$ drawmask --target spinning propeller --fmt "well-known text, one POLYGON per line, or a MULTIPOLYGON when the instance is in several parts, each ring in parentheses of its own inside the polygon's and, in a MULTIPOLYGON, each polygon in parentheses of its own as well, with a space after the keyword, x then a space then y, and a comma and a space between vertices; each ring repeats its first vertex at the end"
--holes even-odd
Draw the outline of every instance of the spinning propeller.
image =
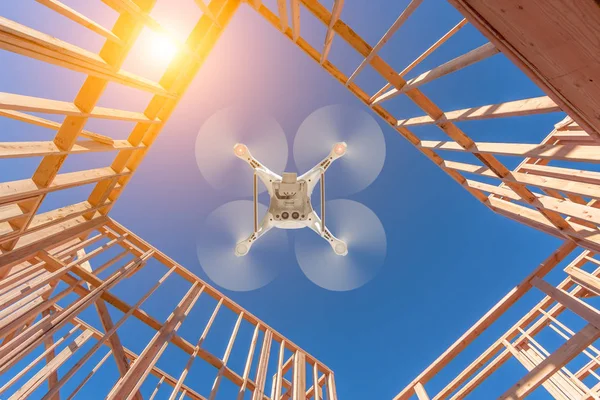
MULTIPOLYGON (((202 227, 202 231, 197 243, 197 255, 203 269, 212 281, 226 289, 234 291, 248 291, 260 288, 271 282, 278 275, 281 264, 272 260, 280 260, 289 254, 290 249, 287 232, 282 230, 273 230, 266 235, 252 247, 252 251, 243 257, 236 256, 233 249, 237 243, 246 238, 253 228, 254 203, 248 200, 237 200, 225 204, 219 207, 210 214, 202 227)), ((259 203, 258 208, 259 215, 265 215, 267 207, 259 203)))
POLYGON ((339 257, 320 241, 318 237, 307 232, 299 232, 295 239, 295 246, 296 258, 303 272, 312 282, 325 289, 336 291, 346 291, 355 289, 367 283, 376 276, 383 264, 386 254, 386 236, 384 228, 375 213, 360 203, 350 200, 339 199, 326 202, 326 226, 348 245, 348 254, 344 257, 339 257))
MULTIPOLYGON (((284 171, 288 158, 288 144, 284 131, 275 119, 254 110, 246 110, 236 107, 231 107, 220 110, 213 115, 202 125, 197 137, 195 147, 196 161, 201 173, 207 182, 220 193, 241 197, 252 195, 253 187, 253 171, 242 166, 236 158, 232 156, 232 149, 236 143, 243 143, 250 148, 254 155, 274 171, 284 171)), ((262 192, 266 189, 261 185, 258 190, 262 192)))
POLYGON ((326 197, 337 197, 358 192, 370 185, 380 173, 385 159, 385 143, 381 129, 371 115, 363 111, 341 106, 326 106, 312 113, 301 125, 294 141, 293 153, 297 172, 284 172, 287 156, 287 142, 283 131, 274 119, 236 109, 224 109, 208 119, 200 131, 196 143, 196 155, 199 168, 208 182, 220 192, 242 196, 254 194, 254 201, 233 201, 218 208, 207 217, 204 233, 197 246, 198 257, 204 270, 213 281, 224 288, 241 291, 258 289, 276 278, 281 259, 289 252, 287 236, 283 230, 304 228, 296 239, 295 249, 297 261, 305 275, 316 284, 329 290, 342 291, 356 289, 373 279, 382 266, 386 255, 386 235, 380 220, 368 207, 351 200, 334 200, 324 203, 326 197), (258 203, 259 188, 267 189, 270 199, 269 209, 258 203), (321 208, 311 205, 318 196, 313 190, 320 186, 321 208))
POLYGON ((383 168, 386 152, 386 148, 383 133, 379 125, 371 115, 361 109, 340 105, 331 105, 320 108, 309 115, 302 123, 295 137, 293 145, 293 156, 297 169, 300 173, 310 168, 322 159, 336 142, 345 142, 348 146, 347 154, 327 174, 327 181, 332 183, 328 188, 328 197, 341 197, 356 193, 368 187, 377 177, 383 168))

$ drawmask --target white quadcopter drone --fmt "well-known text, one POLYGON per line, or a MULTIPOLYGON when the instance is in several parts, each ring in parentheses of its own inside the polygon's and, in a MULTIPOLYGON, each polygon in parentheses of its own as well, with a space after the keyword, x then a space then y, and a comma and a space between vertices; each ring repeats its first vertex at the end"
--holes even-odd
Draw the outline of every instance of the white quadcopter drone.
POLYGON ((283 177, 276 174, 257 161, 251 154, 247 146, 240 143, 235 144, 234 152, 237 157, 247 162, 254 171, 254 232, 246 239, 236 244, 235 255, 240 257, 248 254, 253 243, 274 227, 282 229, 297 229, 306 227, 310 228, 330 244, 335 254, 343 256, 348 254, 347 244, 331 234, 325 225, 325 198, 324 173, 330 166, 332 162, 346 154, 347 146, 345 142, 338 142, 333 147, 329 155, 307 172, 298 177, 296 173, 283 172, 283 177), (259 226, 258 222, 258 196, 257 177, 261 179, 268 191, 270 198, 270 207, 259 226), (319 181, 321 185, 321 218, 316 214, 311 205, 311 196, 314 188, 319 181))

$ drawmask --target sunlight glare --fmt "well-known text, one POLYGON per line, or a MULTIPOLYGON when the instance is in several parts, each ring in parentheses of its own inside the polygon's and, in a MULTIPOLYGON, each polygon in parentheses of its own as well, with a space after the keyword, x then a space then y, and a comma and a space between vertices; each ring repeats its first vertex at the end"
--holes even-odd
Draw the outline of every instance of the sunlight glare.
POLYGON ((168 37, 164 35, 159 34, 155 34, 149 44, 149 51, 150 55, 153 59, 162 63, 169 63, 177 51, 177 47, 175 43, 168 37))

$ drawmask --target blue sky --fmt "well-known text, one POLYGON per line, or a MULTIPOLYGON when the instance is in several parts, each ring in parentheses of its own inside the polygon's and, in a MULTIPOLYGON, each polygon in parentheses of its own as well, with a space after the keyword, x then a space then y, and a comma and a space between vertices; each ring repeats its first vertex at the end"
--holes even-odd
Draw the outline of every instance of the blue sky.
MULTIPOLYGON (((224 292, 336 371, 339 399, 387 399, 396 394, 493 305, 555 249, 561 241, 492 213, 389 127, 378 119, 386 137, 387 157, 381 175, 367 190, 349 197, 370 207, 378 216, 387 232, 388 250, 383 270, 370 284, 350 292, 329 292, 313 284, 301 272, 292 253, 272 262, 281 263, 281 274, 272 284, 253 292, 224 292)), ((195 163, 194 148, 197 132, 204 121, 219 109, 232 105, 259 107, 275 118, 285 130, 289 144, 302 121, 314 110, 333 103, 359 107, 363 104, 300 50, 246 6, 242 5, 110 215, 202 278, 206 278, 196 258, 196 245, 204 218, 217 207, 236 198, 218 195, 204 180, 195 163)), ((423 91, 443 109, 450 110, 542 95, 541 91, 500 54, 424 87, 423 91)), ((0 51, 0 91, 72 101, 84 76, 0 51)), ((380 53, 398 72, 461 19, 461 15, 443 0, 427 0, 380 53)), ((538 143, 563 116, 549 115, 460 124, 463 129, 477 141, 538 143)), ((348 0, 341 17, 373 46, 408 2, 348 0)), ((29 0, 17 5, 0 4, 0 14, 97 52, 102 41, 90 34, 73 35, 74 24, 56 25, 57 16, 29 0)), ((483 37, 469 25, 407 76, 423 72, 486 42, 483 37)), ((512 360, 471 396, 483 400, 503 391, 526 372, 512 360)), ((199 15, 191 0, 182 2, 180 9, 159 0, 157 7, 167 15, 163 24, 183 31, 192 26, 199 15)), ((111 85, 99 105, 142 111, 149 97, 111 85)), ((0 127, 6 140, 50 140, 47 131, 2 118, 0 127)), ((1 181, 28 178, 40 160, 0 160, 1 181)), ((362 59, 337 37, 329 58, 349 75, 362 59)), ((322 44, 325 28, 303 9, 301 34, 318 49, 322 44)), ((504 318, 455 364, 464 364, 512 322, 504 318)), ((424 114, 400 96, 384 105, 399 119, 424 114)), ((132 126, 91 120, 88 126, 116 137, 124 139, 132 126)), ((385 83, 369 66, 355 81, 372 95, 385 83)), ((107 165, 113 155, 95 155, 94 166, 75 157, 64 165, 63 171, 107 165)), ((71 196, 85 192, 78 189, 47 197, 42 211, 72 203, 71 196)), ((115 17, 105 6, 67 2, 82 12, 96 10, 107 27, 115 17)), ((124 65, 157 78, 160 62, 143 65, 133 56, 124 65)), ((421 138, 445 140, 443 132, 433 126, 414 129, 421 138)), ((162 358, 158 366, 183 365, 185 357, 162 358)), ((536 300, 533 296, 510 313, 515 318, 536 300)), ((426 386, 434 395, 447 381, 436 379, 426 386)), ((518 164, 518 159, 500 158, 512 169, 518 164)), ((530 398, 545 398, 545 393, 539 390, 530 398)), ((291 148, 287 169, 294 168, 291 148)), ((135 332, 123 340, 135 342, 135 332)), ((447 158, 462 161, 456 154, 447 158)))

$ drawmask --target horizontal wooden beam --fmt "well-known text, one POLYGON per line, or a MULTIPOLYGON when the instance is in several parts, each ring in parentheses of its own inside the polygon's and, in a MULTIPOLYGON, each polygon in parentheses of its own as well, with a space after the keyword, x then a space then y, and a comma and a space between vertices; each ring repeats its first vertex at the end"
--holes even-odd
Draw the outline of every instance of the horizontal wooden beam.
POLYGON ((66 5, 57 0, 35 0, 39 3, 47 7, 80 25, 85 27, 109 40, 118 44, 122 44, 122 40, 111 31, 66 5))
POLYGON ((346 83, 346 86, 353 82, 358 75, 364 68, 365 66, 369 64, 373 58, 379 51, 391 38, 406 21, 409 17, 418 7, 422 2, 422 0, 412 0, 384 35, 372 49, 355 70, 348 79, 346 83))
POLYGON ((423 73, 418 76, 407 81, 405 85, 400 89, 394 88, 382 95, 372 101, 372 105, 378 104, 383 101, 388 100, 408 91, 419 87, 432 81, 462 69, 499 53, 499 51, 492 43, 487 43, 442 65, 423 73))
MULTIPOLYGON (((0 116, 6 117, 50 129, 59 130, 62 124, 57 122, 17 111, 9 110, 0 110, 0 116)), ((107 136, 85 130, 82 130, 78 135, 101 143, 109 144, 113 144, 114 140, 107 136)))
POLYGON ((77 107, 74 103, 28 96, 14 94, 10 93, 0 92, 0 110, 10 110, 45 113, 90 118, 96 118, 136 122, 140 123, 157 124, 163 122, 158 119, 150 119, 142 113, 94 106, 90 112, 86 112, 77 107))
MULTIPOLYGON (((576 195, 600 199, 600 184, 595 184, 591 181, 596 178, 590 171, 581 171, 557 167, 539 166, 532 164, 523 164, 522 169, 530 173, 514 172, 500 180, 503 182, 516 182, 527 185, 535 186, 545 189, 555 190, 576 195), (549 174, 533 174, 529 171, 539 168, 545 167, 544 171, 549 171, 549 174), (561 175, 564 179, 552 177, 561 175), (569 181, 569 173, 574 179, 569 181)), ((500 179, 487 167, 465 163, 450 161, 443 161, 442 165, 447 168, 489 177, 500 179)))
POLYGON ((94 169, 58 174, 50 186, 46 187, 40 187, 34 183, 32 179, 27 179, 0 183, 0 205, 29 200, 35 196, 97 182, 114 179, 116 177, 127 175, 131 172, 126 169, 119 173, 115 173, 110 167, 103 167, 94 169))
POLYGON ((415 126, 432 124, 447 121, 464 121, 521 116, 562 111, 558 107, 553 100, 546 96, 532 98, 502 103, 475 107, 447 112, 437 121, 428 116, 415 117, 406 119, 398 120, 397 126, 415 126))
POLYGON ((11 158, 15 158, 36 157, 53 155, 57 156, 61 155, 90 153, 95 152, 103 152, 125 150, 135 150, 145 148, 143 144, 136 146, 131 145, 127 140, 114 140, 112 144, 101 143, 93 140, 76 141, 70 150, 62 150, 52 141, 30 142, 4 142, 0 143, 0 159, 11 158))
POLYGON ((102 79, 104 79, 169 98, 175 98, 177 94, 169 93, 159 84, 136 74, 123 70, 119 70, 112 67, 98 55, 81 48, 0 16, 0 48, 45 62, 102 79))
MULTIPOLYGON (((532 280, 536 277, 543 277, 555 267, 577 247, 574 243, 568 241, 564 243, 547 258, 530 274, 520 283, 512 289, 469 329, 460 337, 441 355, 393 399, 396 400, 407 400, 414 394, 414 388, 418 383, 425 384, 454 359, 463 350, 470 344, 499 318, 514 304, 527 293, 532 286, 532 280)), ((462 383, 468 374, 466 372, 454 381, 451 387, 444 390, 448 395, 462 383)), ((475 371, 479 369, 482 364, 482 360, 480 359, 472 364, 471 370, 475 371)))
POLYGON ((474 153, 479 154, 488 154, 549 159, 554 160, 561 160, 596 163, 600 162, 600 153, 598 146, 590 145, 552 145, 503 143, 477 142, 466 151, 459 143, 447 141, 421 141, 420 147, 429 149, 453 151, 474 153))
MULTIPOLYGON (((463 19, 454 27, 431 46, 416 59, 397 75, 403 77, 415 67, 418 65, 432 53, 450 38, 464 26, 467 24, 467 20, 463 19)), ((373 95, 369 101, 369 104, 372 105, 373 101, 388 90, 394 87, 391 83, 387 83, 374 95, 373 95)))

